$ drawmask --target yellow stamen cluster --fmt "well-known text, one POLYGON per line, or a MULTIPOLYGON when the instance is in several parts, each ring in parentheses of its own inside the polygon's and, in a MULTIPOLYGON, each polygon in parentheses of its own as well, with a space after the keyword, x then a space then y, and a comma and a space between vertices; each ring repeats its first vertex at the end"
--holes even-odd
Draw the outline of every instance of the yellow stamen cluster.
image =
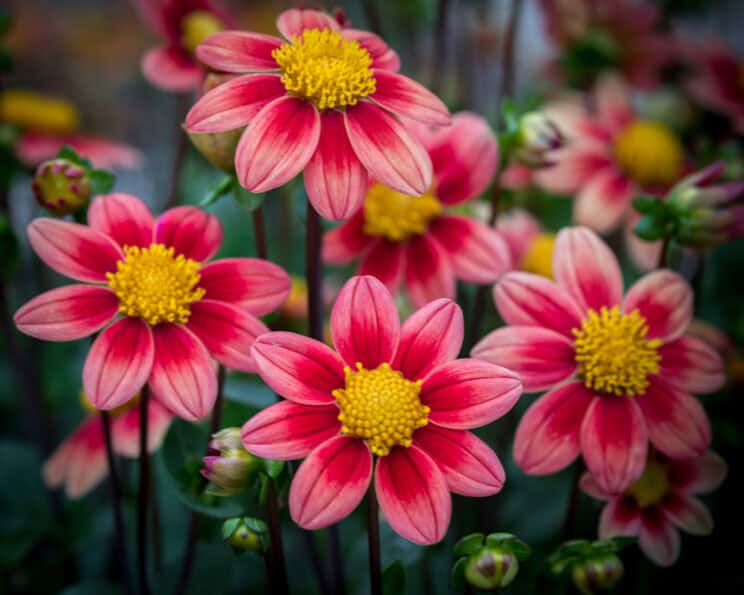
MULTIPOLYGON (((107 411, 108 413, 113 416, 123 413, 137 405, 139 402, 140 396, 140 392, 138 392, 128 401, 116 408, 107 411)), ((90 401, 86 393, 82 389, 80 392, 80 402, 84 411, 91 413, 100 413, 100 410, 95 407, 90 401)))
POLYGON ((599 313, 590 309, 586 318, 582 322, 581 329, 573 329, 575 340, 575 360, 578 365, 578 373, 588 388, 602 393, 620 396, 643 395, 649 384, 648 375, 658 373, 661 356, 658 351, 662 341, 655 339, 646 339, 648 328, 646 321, 636 310, 629 314, 622 314, 617 306, 610 309, 602 307, 599 313))
POLYGON ((286 43, 271 52, 282 71, 281 79, 287 92, 310 101, 320 110, 339 108, 357 104, 360 99, 374 93, 376 89, 376 82, 371 68, 372 60, 368 52, 355 41, 344 38, 341 33, 327 30, 308 29, 303 32, 301 37, 294 36, 291 43, 286 43))
POLYGON ((364 204, 364 223, 363 230, 365 234, 384 237, 393 242, 402 242, 415 235, 421 235, 425 233, 431 220, 441 214, 442 206, 436 197, 429 193, 416 197, 403 194, 376 182, 370 188, 366 196, 364 204))
POLYGON ((641 508, 646 508, 656 505, 664 499, 669 490, 670 484, 668 475, 668 468, 662 463, 651 459, 647 464, 642 476, 634 483, 626 489, 626 495, 633 497, 641 508))
POLYGON ((553 254, 556 238, 555 234, 549 233, 541 233, 534 238, 526 252, 523 256, 521 261, 520 268, 524 271, 543 276, 552 280, 552 264, 553 254))
POLYGON ((411 445, 414 432, 428 423, 429 407, 422 405, 419 398, 422 380, 413 382, 404 378, 401 373, 392 369, 389 364, 384 363, 372 370, 365 369, 361 363, 356 363, 356 372, 347 366, 345 370, 345 388, 332 391, 341 411, 338 418, 342 425, 342 433, 366 440, 374 454, 381 456, 388 455, 393 447, 397 445, 407 447, 411 445))
POLYGON ((676 135, 667 127, 659 123, 638 120, 631 123, 619 134, 614 143, 615 158, 625 171, 634 181, 643 186, 668 185, 676 181, 682 172, 684 157, 683 147, 676 135))
POLYGON ((72 132, 79 126, 79 114, 75 107, 65 100, 40 94, 33 91, 22 89, 8 89, 0 93, 0 122, 13 125, 24 130, 53 134, 64 134, 72 132))
POLYGON ((117 273, 107 273, 109 285, 120 301, 119 311, 126 316, 141 318, 153 326, 163 322, 178 323, 186 323, 190 315, 190 304, 199 300, 204 296, 205 290, 197 286, 200 280, 199 269, 201 264, 180 254, 176 256, 172 247, 168 248, 161 244, 152 244, 147 249, 134 246, 125 246, 125 259, 117 262, 117 273))
POLYGON ((181 25, 181 45, 187 51, 193 53, 198 45, 211 35, 220 31, 223 29, 222 23, 213 13, 203 10, 198 10, 189 13, 182 18, 181 25))

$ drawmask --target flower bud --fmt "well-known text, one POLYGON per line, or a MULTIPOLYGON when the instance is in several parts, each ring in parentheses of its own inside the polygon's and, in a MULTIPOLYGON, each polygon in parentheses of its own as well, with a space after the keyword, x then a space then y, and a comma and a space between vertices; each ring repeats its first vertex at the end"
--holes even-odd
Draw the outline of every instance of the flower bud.
POLYGON ((564 138, 557 126, 541 111, 533 111, 523 115, 519 122, 518 141, 514 156, 526 166, 535 169, 554 165, 550 158, 550 153, 564 145, 564 138))
POLYGON ((464 570, 465 579, 472 585, 480 589, 492 590, 509 585, 517 574, 519 566, 517 558, 514 553, 500 548, 495 548, 486 546, 468 557, 464 570))
POLYGON ((572 578, 575 585, 580 592, 586 595, 590 595, 599 591, 606 591, 612 589, 622 577, 624 571, 622 562, 619 557, 613 554, 609 554, 600 558, 593 558, 577 564, 572 567, 572 578))
POLYGON ((202 475, 218 488, 210 491, 215 495, 228 496, 237 494, 245 490, 249 481, 261 465, 261 459, 253 455, 244 449, 241 441, 239 428, 229 428, 214 434, 209 448, 215 454, 203 458, 204 467, 201 471, 202 475))
POLYGON ((31 185, 37 201, 40 205, 55 214, 60 215, 72 214, 85 206, 90 195, 91 189, 88 173, 84 168, 66 159, 58 158, 41 163, 38 167, 31 185))
POLYGON ((268 529, 267 525, 261 520, 249 517, 239 517, 226 520, 223 524, 222 531, 223 539, 236 550, 263 553, 268 549, 269 540, 268 529))

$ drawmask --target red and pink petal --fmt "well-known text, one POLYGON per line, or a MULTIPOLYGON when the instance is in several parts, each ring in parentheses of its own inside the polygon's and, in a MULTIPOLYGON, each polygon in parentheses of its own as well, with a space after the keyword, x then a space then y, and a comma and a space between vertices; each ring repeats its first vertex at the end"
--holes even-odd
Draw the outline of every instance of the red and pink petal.
POLYGON ((143 75, 152 85, 166 91, 175 92, 187 92, 196 88, 200 83, 204 75, 203 71, 197 63, 187 54, 176 46, 169 45, 153 48, 144 55, 141 65, 143 75))
POLYGON ((660 509, 656 508, 645 509, 639 533, 639 546, 646 556, 659 566, 670 566, 678 559, 680 550, 680 537, 677 530, 666 518, 660 509))
POLYGON ((667 518, 678 528, 690 534, 699 536, 708 535, 713 531, 714 523, 712 515, 706 507, 699 499, 684 493, 672 491, 665 499, 662 504, 663 511, 667 518))
POLYGON ((295 37, 301 37, 304 30, 311 29, 337 31, 341 28, 336 21, 329 15, 318 10, 298 8, 294 8, 283 11, 278 17, 276 23, 277 29, 287 40, 291 40, 295 37))
POLYGON ((278 49, 283 43, 281 39, 273 36, 258 33, 239 31, 221 31, 211 35, 196 47, 196 56, 200 61, 213 69, 221 72, 236 73, 243 73, 257 71, 278 70, 279 66, 272 56, 273 50, 278 49))
POLYGON ((637 536, 641 529, 641 512, 634 499, 620 496, 609 501, 603 509, 600 518, 598 531, 600 539, 608 539, 618 536, 637 536))
POLYGON ((437 126, 445 126, 451 123, 451 117, 447 108, 439 98, 420 84, 405 76, 384 69, 376 71, 374 75, 377 90, 369 97, 377 103, 388 110, 398 115, 408 117, 426 124, 437 126))
POLYGON ((402 244, 379 238, 370 248, 362 258, 359 268, 359 275, 370 275, 380 280, 392 295, 396 295, 400 286, 405 268, 406 258, 406 252, 402 244))
POLYGON ((364 216, 363 209, 359 209, 349 220, 334 229, 327 232, 323 235, 322 256, 324 262, 331 264, 345 264, 359 257, 375 240, 374 236, 369 236, 364 233, 364 216))
POLYGON ((384 40, 375 34, 368 31, 355 29, 342 29, 342 35, 346 38, 352 40, 357 41, 361 47, 367 51, 372 59, 372 68, 376 71, 380 69, 396 72, 400 69, 400 59, 396 52, 387 45, 384 40))
POLYGON ((95 197, 90 206, 87 213, 88 224, 92 228, 110 237, 122 247, 131 246, 148 247, 153 241, 154 220, 146 204, 137 197, 123 193, 114 193, 95 197))
POLYGON ((692 393, 710 393, 719 390, 725 382, 726 377, 723 361, 718 352, 703 341, 695 337, 689 336, 683 336, 664 345, 659 349, 661 370, 660 374, 666 381, 680 389, 692 393))
POLYGON ((405 259, 406 263, 404 279, 408 296, 413 305, 419 308, 438 298, 456 299, 456 279, 451 260, 446 251, 433 236, 429 234, 413 238, 407 242, 405 249, 405 259))
POLYGON ((623 216, 630 208, 630 203, 637 191, 632 181, 613 167, 606 167, 590 177, 577 193, 574 204, 574 219, 576 223, 586 226, 599 232, 607 232, 619 226, 623 216))
POLYGON ((711 492, 718 488, 727 475, 728 467, 724 459, 712 450, 709 450, 699 457, 669 461, 669 468, 670 482, 678 489, 691 494, 703 494, 711 492))
POLYGON ((664 342, 668 342, 681 336, 685 331, 692 317, 693 297, 691 288, 685 279, 677 273, 667 270, 658 270, 644 276, 631 286, 625 297, 623 308, 627 314, 637 309, 640 315, 644 317, 649 327, 647 338, 658 338, 664 342))
POLYGON ((222 227, 217 217, 195 207, 189 206, 179 206, 166 211, 158 218, 155 227, 155 242, 174 248, 175 254, 201 262, 208 260, 216 253, 222 243, 222 227))
MULTIPOLYGON (((139 406, 133 406, 132 408, 114 418, 112 424, 112 443, 114 451, 118 454, 130 458, 137 458, 140 453, 139 437, 140 421, 139 406)), ((151 453, 159 449, 165 437, 173 417, 171 413, 157 401, 151 398, 148 402, 148 418, 147 451, 151 453)))

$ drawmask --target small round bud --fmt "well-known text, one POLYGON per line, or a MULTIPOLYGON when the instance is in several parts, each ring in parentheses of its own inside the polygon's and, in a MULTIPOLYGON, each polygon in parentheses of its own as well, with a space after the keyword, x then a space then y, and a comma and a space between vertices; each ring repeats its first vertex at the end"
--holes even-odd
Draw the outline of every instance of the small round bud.
POLYGON ((37 201, 42 207, 58 215, 64 215, 71 214, 83 208, 87 203, 91 190, 88 173, 83 167, 65 159, 58 158, 41 163, 38 167, 31 185, 37 201))
POLYGON ((564 144, 563 136, 558 128, 543 112, 533 111, 523 115, 519 122, 518 144, 514 156, 525 165, 531 168, 540 168, 547 167, 553 164, 549 153, 559 148, 564 144))
POLYGON ((619 557, 613 554, 601 557, 589 559, 573 566, 572 571, 572 578, 574 583, 578 590, 586 595, 590 595, 599 591, 606 591, 612 589, 623 576, 623 564, 619 557))
POLYGON ((261 520, 248 517, 240 517, 226 520, 223 524, 222 531, 223 537, 227 543, 237 550, 261 553, 266 551, 268 544, 268 529, 265 523, 261 520))
POLYGON ((232 427, 228 428, 225 428, 212 435, 212 439, 209 444, 209 448, 215 451, 219 451, 227 449, 242 449, 243 447, 241 436, 241 429, 238 427, 232 427))
POLYGON ((240 428, 228 428, 214 434, 209 444, 210 450, 213 454, 203 458, 204 467, 201 471, 202 475, 218 488, 210 491, 216 495, 230 496, 244 491, 256 471, 261 468, 261 459, 253 455, 244 449, 240 436, 240 428))
POLYGON ((498 548, 484 547, 468 557, 465 567, 465 578, 472 585, 480 589, 492 590, 506 586, 511 583, 518 571, 519 566, 517 558, 513 553, 498 548))

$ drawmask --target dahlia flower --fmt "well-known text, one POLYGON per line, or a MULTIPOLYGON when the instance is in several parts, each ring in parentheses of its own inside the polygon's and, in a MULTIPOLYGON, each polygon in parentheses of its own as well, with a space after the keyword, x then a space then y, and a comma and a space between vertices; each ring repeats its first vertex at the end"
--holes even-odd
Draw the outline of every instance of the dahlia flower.
POLYGON ((495 330, 479 342, 472 351, 473 357, 501 363, 519 375, 527 391, 551 390, 534 402, 522 418, 515 436, 514 459, 526 473, 538 475, 553 473, 567 466, 582 452, 587 467, 605 491, 618 493, 642 475, 649 442, 665 455, 679 459, 701 455, 710 445, 711 429, 703 407, 690 393, 710 393, 723 386, 724 372, 720 356, 702 341, 684 335, 692 314, 692 292, 685 279, 670 270, 659 270, 642 277, 623 295, 623 282, 616 256, 593 232, 585 228, 567 228, 558 233, 553 260, 554 282, 525 272, 506 273, 494 288, 495 304, 508 326, 495 330))
POLYGON ((235 167, 240 183, 251 192, 262 192, 283 185, 303 170, 309 200, 323 217, 334 220, 348 218, 361 204, 367 190, 367 176, 403 194, 421 195, 432 185, 432 162, 423 147, 397 116, 405 116, 428 124, 443 125, 451 121, 447 109, 439 99, 413 80, 398 74, 399 58, 378 36, 365 31, 341 28, 333 18, 316 10, 291 9, 279 14, 277 27, 286 40, 257 33, 226 31, 209 36, 196 50, 197 57, 208 66, 218 71, 241 75, 204 94, 186 116, 186 127, 190 133, 210 133, 246 127, 236 150, 235 167))
MULTIPOLYGON (((81 399, 88 415, 58 447, 44 465, 43 476, 45 483, 52 488, 64 485, 67 496, 72 499, 80 498, 96 487, 107 475, 109 471, 101 415, 92 407, 84 394, 81 399)), ((140 415, 137 395, 122 405, 111 411, 111 435, 113 451, 119 455, 130 458, 135 458, 139 456, 140 415)), ((171 422, 172 414, 155 399, 150 399, 148 403, 148 427, 147 446, 148 452, 154 452, 159 448, 171 422)))
POLYGON ((679 530, 695 535, 707 535, 713 531, 713 520, 709 511, 696 495, 712 492, 721 484, 727 473, 727 464, 716 452, 708 450, 699 456, 691 459, 675 460, 656 454, 649 457, 641 477, 620 494, 608 494, 589 473, 584 474, 579 482, 582 490, 590 496, 607 502, 600 517, 599 534, 602 539, 623 535, 637 536, 639 547, 650 560, 661 566, 669 566, 678 559, 680 547, 679 530))
POLYGON ((543 230, 542 226, 538 220, 526 210, 516 208, 498 216, 496 223, 496 228, 508 245, 513 269, 544 276, 552 279, 552 262, 555 243, 555 234, 543 230))
POLYGON ((456 278, 475 283, 491 284, 511 266, 508 247, 498 232, 478 221, 444 211, 444 207, 462 204, 482 193, 493 179, 498 158, 498 143, 485 120, 464 111, 454 116, 452 126, 435 132, 421 130, 420 135, 434 166, 434 184, 422 196, 409 196, 376 182, 369 185, 363 204, 346 223, 325 234, 323 241, 323 258, 327 263, 343 264, 361 256, 359 273, 372 275, 384 282, 394 295, 402 282, 413 305, 421 306, 438 297, 455 298, 456 278))
POLYGON ((194 90, 202 80, 204 73, 194 55, 195 49, 208 36, 227 27, 231 19, 210 0, 134 0, 134 4, 141 18, 151 31, 163 39, 165 43, 148 51, 143 58, 141 66, 144 77, 153 85, 166 91, 183 92, 194 90))
POLYGON ((47 218, 36 219, 27 228, 32 249, 55 271, 83 283, 56 288, 32 299, 18 310, 14 319, 20 331, 43 340, 64 341, 79 339, 100 331, 88 354, 83 371, 84 389, 94 407, 106 410, 117 408, 148 383, 155 398, 177 415, 192 421, 209 413, 217 394, 216 362, 244 372, 256 369, 249 351, 256 337, 268 330, 257 317, 271 311, 284 301, 289 291, 289 277, 278 265, 252 258, 235 258, 206 263, 218 250, 223 236, 218 219, 196 208, 185 205, 168 210, 155 221, 143 201, 124 193, 96 197, 88 210, 89 226, 47 218))
POLYGON ((393 297, 377 278, 362 275, 348 281, 337 298, 330 320, 335 351, 322 343, 294 333, 274 332, 259 337, 252 350, 260 376, 273 390, 287 399, 258 413, 243 426, 242 435, 246 449, 259 457, 282 460, 305 458, 292 481, 289 496, 290 515, 302 528, 317 529, 342 520, 359 504, 372 480, 375 457, 374 490, 386 519, 398 534, 418 544, 431 544, 443 539, 451 516, 450 491, 467 496, 486 496, 500 491, 505 475, 497 455, 482 441, 467 430, 490 423, 510 410, 521 393, 521 384, 514 373, 491 363, 468 359, 456 360, 463 338, 462 310, 450 300, 439 299, 421 308, 400 325, 393 297))

